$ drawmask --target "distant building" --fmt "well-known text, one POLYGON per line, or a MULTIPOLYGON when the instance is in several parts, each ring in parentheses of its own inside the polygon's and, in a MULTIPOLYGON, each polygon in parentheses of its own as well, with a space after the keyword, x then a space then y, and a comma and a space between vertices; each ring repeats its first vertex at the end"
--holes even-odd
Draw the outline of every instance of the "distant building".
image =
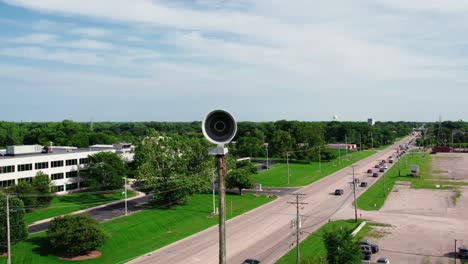
POLYGON ((133 160, 133 145, 124 144, 106 145, 97 145, 84 149, 80 149, 75 147, 61 146, 19 145, 21 146, 7 146, 7 150, 0 150, 0 187, 6 187, 16 185, 21 181, 32 181, 32 179, 40 171, 48 175, 52 182, 53 186, 53 191, 60 194, 76 190, 80 188, 80 171, 86 170, 86 166, 89 162, 88 156, 101 152, 107 151, 119 154, 123 160, 129 161, 133 160))
POLYGON ((367 122, 369 126, 374 126, 375 124, 375 119, 373 118, 369 118, 368 117, 367 122))
POLYGON ((344 150, 348 149, 349 150, 357 150, 357 144, 328 144, 327 147, 331 149, 339 149, 344 150))

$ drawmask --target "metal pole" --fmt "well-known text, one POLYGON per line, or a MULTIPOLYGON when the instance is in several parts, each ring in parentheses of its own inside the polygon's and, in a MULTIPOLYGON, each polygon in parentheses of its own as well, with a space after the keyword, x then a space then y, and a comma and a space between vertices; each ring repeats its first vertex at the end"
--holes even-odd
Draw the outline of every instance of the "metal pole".
POLYGON ((296 205, 297 203, 296 209, 297 207, 296 214, 296 243, 297 249, 296 254, 296 263, 299 264, 300 264, 300 246, 299 242, 300 238, 299 228, 300 224, 299 211, 299 194, 297 194, 296 197, 296 205))
POLYGON ((226 170, 225 165, 225 155, 217 155, 218 176, 219 192, 218 190, 219 196, 219 264, 226 264, 226 235, 225 230, 226 232, 225 223, 226 219, 225 204, 225 174, 226 170))
POLYGON ((267 157, 266 159, 267 171, 269 168, 268 153, 268 146, 266 146, 266 151, 267 157))
POLYGON ((347 140, 347 136, 345 133, 345 154, 346 160, 348 157, 348 149, 347 140))
POLYGON ((319 158, 318 156, 319 160, 319 170, 321 173, 321 148, 320 145, 318 149, 319 151, 319 158))
POLYGON ((371 131, 371 144, 372 148, 371 146, 372 150, 374 147, 373 139, 373 135, 371 131))
POLYGON ((125 183, 124 187, 125 199, 125 216, 129 215, 128 214, 128 210, 127 197, 127 177, 124 177, 125 183))
POLYGON ((359 136, 360 142, 360 151, 362 151, 362 136, 360 132, 359 136))
POLYGON ((399 158, 398 159, 398 175, 400 178, 401 174, 400 161, 401 157, 399 158))
POLYGON ((355 174, 355 170, 353 169, 357 166, 356 165, 352 165, 353 175, 353 193, 354 199, 355 215, 355 220, 357 223, 357 208, 356 191, 355 174))
POLYGON ((217 213, 216 212, 215 199, 215 191, 214 176, 214 171, 212 171, 212 192, 213 208, 213 214, 217 213))
POLYGON ((289 152, 286 153, 287 159, 287 167, 288 181, 288 186, 290 183, 290 177, 289 162, 289 152))
POLYGON ((7 262, 9 264, 11 264, 11 253, 10 228, 9 211, 9 196, 7 193, 6 198, 6 216, 7 234, 7 253, 8 257, 7 262))

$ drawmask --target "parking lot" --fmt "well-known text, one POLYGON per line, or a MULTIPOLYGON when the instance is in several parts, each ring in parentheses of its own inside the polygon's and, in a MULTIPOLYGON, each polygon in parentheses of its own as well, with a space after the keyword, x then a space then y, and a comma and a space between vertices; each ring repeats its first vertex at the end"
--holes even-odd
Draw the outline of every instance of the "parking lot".
MULTIPOLYGON (((462 195, 454 205, 452 197, 455 193, 451 190, 412 189, 406 182, 399 182, 395 186, 382 209, 378 211, 360 211, 362 217, 377 223, 385 224, 385 226, 375 226, 369 235, 368 240, 379 245, 380 252, 372 256, 373 262, 380 257, 388 257, 392 263, 424 264, 431 263, 454 263, 453 255, 455 244, 457 238, 457 247, 463 245, 468 246, 468 197, 468 187, 460 187, 462 195)), ((434 156, 433 170, 443 177, 468 180, 468 154, 446 154, 434 156)), ((352 215, 352 210, 350 206, 344 213, 341 217, 345 218, 352 215)), ((458 259, 456 263, 463 263, 458 259)))

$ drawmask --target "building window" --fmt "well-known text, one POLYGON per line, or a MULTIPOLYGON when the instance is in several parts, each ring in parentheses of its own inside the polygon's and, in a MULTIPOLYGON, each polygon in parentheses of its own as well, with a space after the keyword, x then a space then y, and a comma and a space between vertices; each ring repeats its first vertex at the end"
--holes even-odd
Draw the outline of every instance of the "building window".
POLYGON ((77 165, 78 163, 77 159, 69 159, 71 160, 66 160, 66 166, 68 166, 77 165))
POLYGON ((84 164, 88 164, 89 163, 89 159, 87 158, 80 158, 79 161, 80 165, 84 164))
POLYGON ((22 178, 18 179, 18 182, 27 182, 31 183, 33 178, 34 177, 29 177, 25 178, 22 178))
POLYGON ((9 166, 4 166, 0 167, 0 174, 9 173, 15 172, 15 166, 13 165, 9 166))
POLYGON ((54 173, 56 174, 51 174, 51 178, 52 180, 56 180, 63 179, 64 177, 64 173, 54 173))
POLYGON ((78 189, 78 183, 71 183, 73 184, 68 184, 66 185, 66 189, 67 191, 70 190, 78 189))
POLYGON ((32 170, 32 164, 21 164, 19 165, 18 166, 18 172, 24 171, 28 171, 32 170))
POLYGON ((55 192, 60 192, 64 191, 64 185, 59 185, 57 186, 52 186, 52 191, 55 192))
POLYGON ((37 162, 39 163, 35 163, 35 170, 46 169, 48 168, 48 162, 37 162))
POLYGON ((9 180, 0 181, 0 187, 7 187, 15 185, 15 180, 13 179, 9 180))
POLYGON ((66 172, 66 178, 78 177, 78 171, 69 171, 71 172, 66 172))
POLYGON ((64 165, 64 164, 63 160, 59 160, 57 161, 51 161, 51 166, 52 168, 59 167, 63 167, 64 165))

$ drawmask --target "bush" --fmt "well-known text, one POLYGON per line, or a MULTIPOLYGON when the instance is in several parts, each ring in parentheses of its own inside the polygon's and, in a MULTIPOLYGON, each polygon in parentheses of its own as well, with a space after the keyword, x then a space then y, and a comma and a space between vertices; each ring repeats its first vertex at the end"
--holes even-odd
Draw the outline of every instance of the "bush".
POLYGON ((101 229, 98 222, 88 215, 73 215, 71 216, 57 217, 50 222, 49 230, 47 232, 51 247, 59 253, 64 253, 70 256, 82 255, 103 245, 107 237, 101 229))

